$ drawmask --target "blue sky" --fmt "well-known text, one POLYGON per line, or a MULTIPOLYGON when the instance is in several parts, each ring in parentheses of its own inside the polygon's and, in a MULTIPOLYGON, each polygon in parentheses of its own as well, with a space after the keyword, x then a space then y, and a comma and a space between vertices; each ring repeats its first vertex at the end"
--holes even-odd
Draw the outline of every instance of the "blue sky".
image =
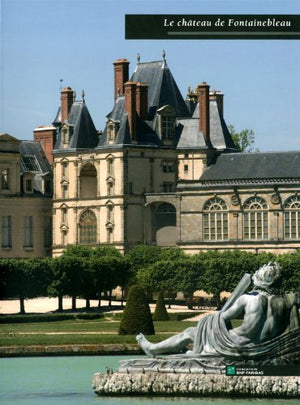
POLYGON ((106 118, 113 106, 113 62, 119 58, 127 58, 130 62, 130 73, 135 69, 136 55, 140 53, 142 62, 162 59, 162 50, 166 51, 167 62, 184 97, 189 85, 193 88, 204 80, 214 89, 223 91, 225 95, 224 104, 225 120, 239 131, 245 128, 252 129, 256 137, 256 146, 262 151, 300 150, 299 110, 300 104, 300 42, 296 40, 125 40, 124 29, 125 14, 300 14, 300 1, 292 0, 225 0, 150 0, 1 0, 1 132, 6 132, 20 139, 31 139, 35 126, 51 124, 58 108, 60 93, 60 79, 63 78, 63 86, 70 86, 76 91, 79 99, 84 88, 86 102, 97 129, 104 129, 106 118))

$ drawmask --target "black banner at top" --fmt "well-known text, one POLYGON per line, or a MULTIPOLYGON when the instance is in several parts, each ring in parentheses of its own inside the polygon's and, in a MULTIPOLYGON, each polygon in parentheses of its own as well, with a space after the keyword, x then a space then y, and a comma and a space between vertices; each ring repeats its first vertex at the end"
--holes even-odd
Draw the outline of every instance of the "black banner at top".
POLYGON ((125 39, 282 39, 300 39, 300 15, 198 15, 173 15, 169 14, 163 15, 130 14, 125 16, 125 39))

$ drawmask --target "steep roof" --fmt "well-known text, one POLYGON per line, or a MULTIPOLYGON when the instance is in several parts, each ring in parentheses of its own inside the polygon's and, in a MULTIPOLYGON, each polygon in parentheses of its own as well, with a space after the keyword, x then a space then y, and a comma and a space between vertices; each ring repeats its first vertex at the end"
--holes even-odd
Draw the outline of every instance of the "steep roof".
POLYGON ((255 179, 259 180, 266 179, 279 179, 300 178, 300 151, 296 151, 292 152, 271 152, 249 153, 232 153, 220 155, 216 160, 203 174, 200 179, 200 181, 240 180, 255 179))
POLYGON ((45 197, 49 197, 43 186, 43 180, 45 177, 48 178, 52 176, 52 170, 51 166, 48 161, 47 157, 40 143, 32 141, 21 141, 19 148, 21 156, 20 163, 20 174, 23 175, 26 173, 31 173, 33 176, 33 186, 34 192, 32 196, 34 197, 43 195, 45 197))
POLYGON ((238 151, 233 141, 223 117, 220 115, 216 100, 210 100, 209 104, 210 120, 210 139, 211 143, 210 145, 206 145, 203 135, 199 130, 199 102, 196 106, 192 118, 178 120, 183 126, 181 137, 177 147, 180 149, 183 148, 199 148, 212 147, 217 150, 238 151))
POLYGON ((148 103, 150 118, 153 117, 157 109, 165 105, 172 105, 176 110, 177 116, 183 116, 181 117, 189 116, 189 112, 185 102, 180 92, 166 61, 153 61, 155 62, 138 63, 136 68, 131 78, 131 81, 138 82, 143 82, 148 84, 148 103))
MULTIPOLYGON (((96 147, 98 143, 98 134, 88 110, 87 106, 83 100, 75 101, 72 105, 68 118, 65 122, 65 124, 72 128, 72 134, 70 138, 69 144, 67 148, 64 148, 64 151, 69 150, 84 149, 88 149, 96 147)), ((54 152, 62 149, 62 135, 60 130, 54 150, 54 152)))
POLYGON ((26 172, 31 172, 35 173, 44 174, 48 173, 52 171, 51 166, 48 161, 47 157, 40 143, 32 141, 20 141, 19 150, 21 155, 20 168, 21 175, 26 172))

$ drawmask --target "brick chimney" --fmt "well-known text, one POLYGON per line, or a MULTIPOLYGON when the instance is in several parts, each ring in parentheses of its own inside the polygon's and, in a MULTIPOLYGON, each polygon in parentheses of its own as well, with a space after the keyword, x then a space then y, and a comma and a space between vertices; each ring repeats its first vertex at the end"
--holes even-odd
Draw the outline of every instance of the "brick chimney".
POLYGON ((197 90, 199 106, 199 129, 204 135, 205 140, 210 143, 210 128, 209 99, 209 85, 205 82, 204 82, 199 85, 198 85, 196 90, 197 90))
POLYGON ((131 140, 136 140, 136 89, 137 83, 135 82, 127 82, 124 84, 125 94, 125 109, 128 115, 128 118, 130 133, 131 140))
POLYGON ((70 110, 74 101, 74 91, 69 87, 65 87, 67 88, 63 88, 61 92, 61 122, 64 123, 64 122, 68 117, 70 110))
POLYGON ((35 142, 40 142, 41 145, 45 153, 50 164, 54 163, 53 162, 53 158, 52 153, 56 140, 56 128, 52 126, 41 126, 36 128, 35 128, 33 133, 35 142))
POLYGON ((128 81, 129 75, 129 62, 125 59, 118 59, 117 61, 113 63, 114 65, 114 101, 116 102, 117 97, 120 95, 124 95, 124 84, 128 81))
POLYGON ((136 84, 136 110, 137 114, 142 120, 146 120, 147 119, 148 111, 148 84, 139 82, 137 83, 136 84))
POLYGON ((214 100, 217 102, 218 110, 221 116, 222 117, 223 117, 224 103, 223 105, 224 99, 224 94, 220 91, 212 91, 214 92, 210 92, 210 97, 209 95, 210 100, 214 100))

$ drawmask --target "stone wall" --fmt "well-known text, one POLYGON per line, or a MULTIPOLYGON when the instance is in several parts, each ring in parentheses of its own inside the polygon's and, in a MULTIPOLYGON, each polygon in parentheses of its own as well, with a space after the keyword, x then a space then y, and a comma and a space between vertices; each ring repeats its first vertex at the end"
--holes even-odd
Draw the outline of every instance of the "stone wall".
POLYGON ((161 373, 157 372, 145 373, 111 373, 96 373, 93 378, 92 385, 96 394, 103 396, 107 395, 111 396, 132 395, 183 396, 207 396, 240 397, 295 398, 300 396, 300 377, 264 376, 236 376, 195 374, 177 373, 161 373))

